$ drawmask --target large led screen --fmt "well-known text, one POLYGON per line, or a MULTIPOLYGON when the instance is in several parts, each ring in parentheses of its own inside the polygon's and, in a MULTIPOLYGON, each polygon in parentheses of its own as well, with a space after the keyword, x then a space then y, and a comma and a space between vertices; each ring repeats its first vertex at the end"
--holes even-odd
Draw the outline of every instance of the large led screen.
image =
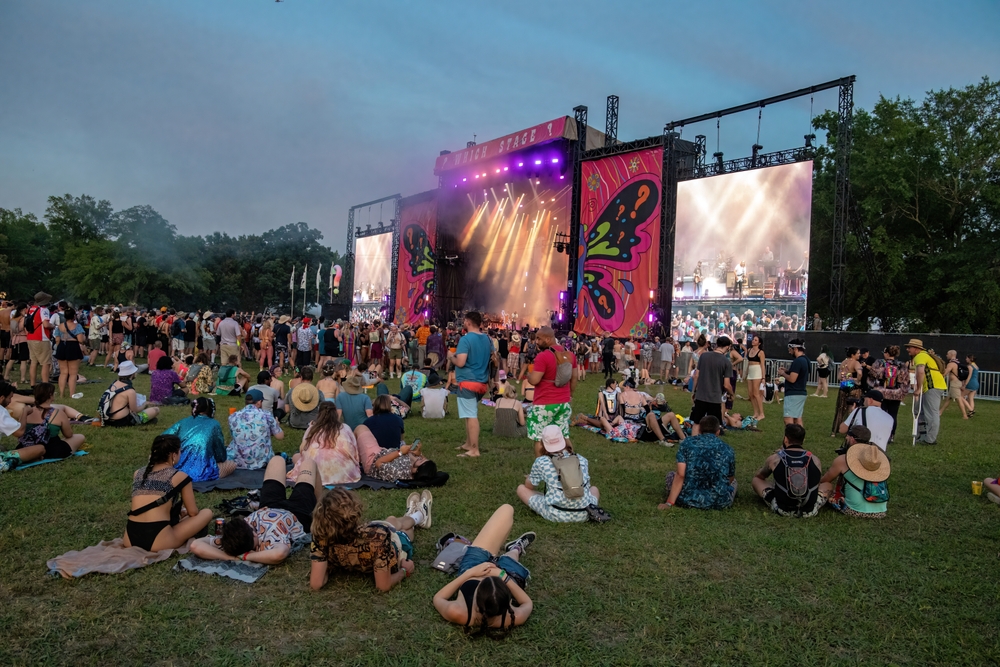
POLYGON ((384 302, 391 291, 391 283, 392 233, 383 233, 355 239, 354 302, 384 302))
POLYGON ((678 185, 673 286, 673 300, 676 306, 686 301, 719 301, 766 300, 804 303, 807 290, 808 260, 812 190, 812 161, 685 181, 678 185))
POLYGON ((438 240, 437 259, 441 281, 439 287, 442 306, 447 310, 481 310, 490 322, 507 326, 546 326, 559 309, 559 294, 567 289, 571 193, 571 178, 555 171, 532 177, 498 177, 481 186, 446 189, 438 207, 438 240), (559 233, 566 234, 558 251, 559 233))

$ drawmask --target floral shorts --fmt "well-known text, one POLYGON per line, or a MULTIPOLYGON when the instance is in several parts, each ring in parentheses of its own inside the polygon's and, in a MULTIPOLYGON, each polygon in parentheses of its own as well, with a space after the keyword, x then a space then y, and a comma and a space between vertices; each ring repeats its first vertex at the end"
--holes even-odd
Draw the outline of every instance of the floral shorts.
POLYGON ((534 405, 528 410, 526 417, 527 434, 530 439, 537 441, 541 440, 543 429, 549 425, 555 425, 559 427, 564 437, 569 437, 569 429, 572 412, 571 403, 560 403, 562 404, 534 405))

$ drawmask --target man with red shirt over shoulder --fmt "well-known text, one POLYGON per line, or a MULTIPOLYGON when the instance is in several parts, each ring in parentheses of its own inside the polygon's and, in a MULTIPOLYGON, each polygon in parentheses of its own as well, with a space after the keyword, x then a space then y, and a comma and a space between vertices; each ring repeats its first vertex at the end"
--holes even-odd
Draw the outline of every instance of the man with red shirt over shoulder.
POLYGON ((534 441, 534 448, 536 457, 543 455, 542 434, 544 428, 549 425, 558 426, 570 447, 569 429, 572 413, 571 396, 576 384, 576 363, 575 356, 556 343, 555 333, 551 327, 541 327, 535 335, 535 342, 539 349, 532 371, 527 374, 527 381, 535 386, 533 402, 527 416, 527 427, 528 437, 534 441))
POLYGON ((52 366, 52 346, 50 334, 54 328, 50 320, 50 313, 47 307, 51 300, 51 295, 43 292, 39 292, 34 295, 33 303, 28 308, 24 325, 27 332, 27 341, 30 357, 30 376, 31 386, 35 385, 38 369, 41 368, 41 382, 49 382, 52 366))

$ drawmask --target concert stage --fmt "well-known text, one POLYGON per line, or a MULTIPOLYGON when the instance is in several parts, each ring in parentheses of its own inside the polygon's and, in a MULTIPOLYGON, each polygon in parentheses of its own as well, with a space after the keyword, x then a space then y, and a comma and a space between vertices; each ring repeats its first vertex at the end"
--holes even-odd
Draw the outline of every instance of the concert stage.
POLYGON ((728 311, 730 316, 735 315, 739 317, 751 310, 753 315, 759 316, 765 313, 773 315, 779 312, 786 316, 798 315, 801 322, 806 314, 806 302, 804 296, 773 297, 771 298, 759 297, 694 299, 694 298, 679 300, 675 298, 672 303, 672 310, 674 314, 695 316, 698 311, 706 315, 728 311))

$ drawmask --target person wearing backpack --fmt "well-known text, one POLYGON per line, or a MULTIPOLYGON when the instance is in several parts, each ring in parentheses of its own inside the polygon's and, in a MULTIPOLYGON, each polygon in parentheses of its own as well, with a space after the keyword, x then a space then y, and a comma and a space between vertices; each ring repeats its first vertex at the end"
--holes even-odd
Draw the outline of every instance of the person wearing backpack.
POLYGON ((958 356, 956 350, 948 350, 946 354, 946 363, 944 373, 948 386, 947 393, 938 414, 943 415, 953 399, 959 405, 964 421, 969 418, 966 404, 962 397, 963 384, 969 378, 969 371, 968 366, 958 360, 958 356))
POLYGON ((885 453, 876 445, 870 443, 871 434, 868 428, 861 425, 855 425, 848 431, 848 450, 835 459, 820 481, 819 493, 824 496, 831 507, 850 517, 872 519, 885 519, 889 497, 887 481, 890 474, 890 462, 885 453))
POLYGON ((874 362, 871 367, 870 375, 883 397, 881 404, 881 409, 892 417, 892 429, 888 443, 893 442, 897 424, 898 411, 902 401, 906 399, 910 392, 910 374, 905 363, 897 360, 900 349, 898 345, 889 345, 883 349, 883 358, 874 362))
POLYGON ((527 416, 527 436, 534 441, 535 456, 542 456, 542 432, 548 425, 554 425, 559 428, 564 438, 569 438, 569 428, 572 415, 571 399, 572 391, 576 384, 576 356, 556 343, 555 335, 552 327, 541 327, 535 335, 535 341, 539 351, 535 357, 533 369, 527 375, 527 380, 535 388, 531 407, 527 416))
POLYGON ((52 344, 50 338, 50 330, 54 329, 50 321, 50 313, 46 306, 51 302, 51 295, 43 292, 39 292, 34 295, 33 303, 29 304, 23 324, 26 333, 30 359, 29 374, 31 385, 34 386, 39 367, 42 382, 49 382, 52 366, 52 344))
POLYGON ((138 395, 132 385, 133 380, 139 369, 132 361, 126 361, 118 365, 118 380, 112 383, 99 399, 98 414, 103 425, 107 427, 127 427, 153 423, 159 412, 159 407, 143 407, 139 405, 138 395))
POLYGON ((524 483, 518 486, 517 495, 528 507, 548 521, 561 523, 584 522, 588 520, 587 508, 598 503, 600 495, 598 488, 590 485, 589 466, 587 459, 575 453, 558 426, 549 424, 543 429, 541 438, 544 452, 536 458, 524 483), (544 493, 537 490, 544 484, 544 493))
POLYGON ((752 480, 753 488, 776 515, 803 518, 815 516, 827 499, 818 492, 823 470, 819 458, 803 448, 805 430, 800 424, 785 424, 782 448, 770 456, 752 480), (767 481, 773 475, 773 481, 767 481))

